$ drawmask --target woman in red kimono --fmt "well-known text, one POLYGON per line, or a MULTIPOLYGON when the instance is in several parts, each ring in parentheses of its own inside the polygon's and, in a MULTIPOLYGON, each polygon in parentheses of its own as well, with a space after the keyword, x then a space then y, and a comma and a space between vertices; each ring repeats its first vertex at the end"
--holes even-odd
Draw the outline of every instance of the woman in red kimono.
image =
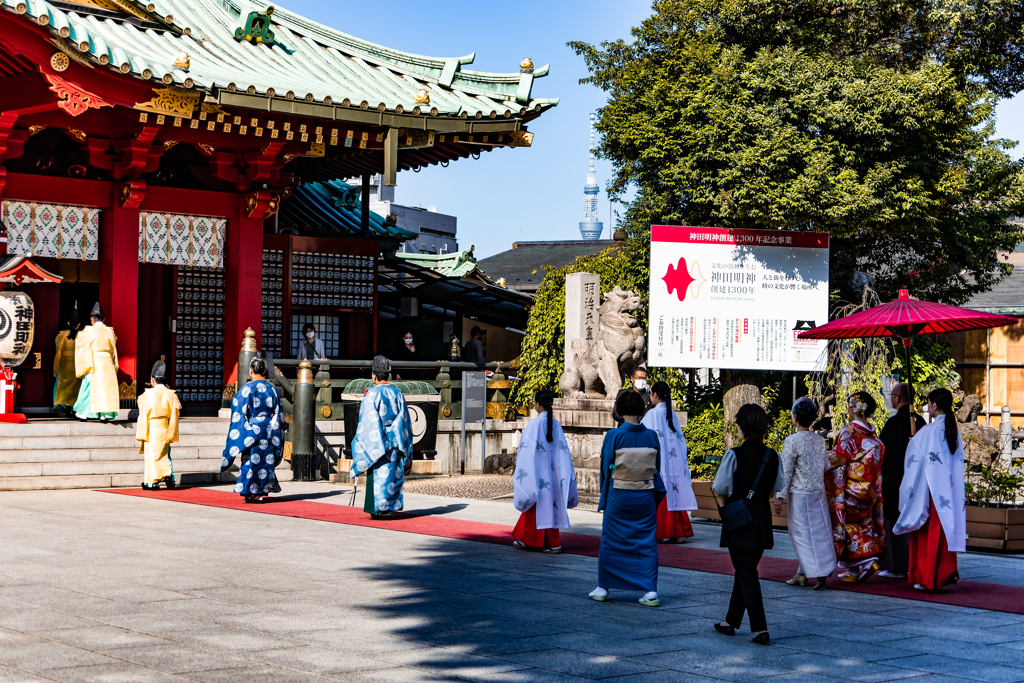
POLYGON ((863 582, 878 570, 878 559, 883 555, 885 547, 885 529, 882 509, 881 468, 884 448, 870 420, 877 407, 876 401, 866 392, 858 392, 849 400, 848 413, 851 420, 841 431, 830 454, 832 469, 826 473, 826 494, 828 499, 841 582, 863 582))

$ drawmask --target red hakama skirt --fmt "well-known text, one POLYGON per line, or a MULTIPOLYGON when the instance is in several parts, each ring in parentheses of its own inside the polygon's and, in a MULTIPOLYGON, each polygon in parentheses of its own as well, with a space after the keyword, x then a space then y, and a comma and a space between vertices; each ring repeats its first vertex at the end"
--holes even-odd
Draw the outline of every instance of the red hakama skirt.
POLYGON ((656 539, 671 539, 692 537, 694 534, 687 511, 669 511, 667 507, 667 498, 663 498, 657 509, 657 520, 656 539))
POLYGON ((559 529, 538 530, 536 524, 536 510, 534 505, 528 510, 522 513, 512 533, 513 538, 529 548, 539 549, 548 548, 557 548, 561 546, 559 529))
POLYGON ((909 541, 910 549, 908 581, 912 584, 919 584, 930 590, 936 590, 947 585, 955 584, 959 578, 956 553, 949 551, 945 535, 933 501, 930 500, 930 512, 927 522, 919 529, 911 532, 909 541))

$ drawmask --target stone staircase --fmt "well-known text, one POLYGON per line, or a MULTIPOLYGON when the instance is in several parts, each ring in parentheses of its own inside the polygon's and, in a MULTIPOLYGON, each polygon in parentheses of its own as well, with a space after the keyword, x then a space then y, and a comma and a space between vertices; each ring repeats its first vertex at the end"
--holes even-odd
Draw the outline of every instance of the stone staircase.
MULTIPOLYGON (((117 422, 103 425, 97 422, 82 423, 74 420, 40 420, 21 425, 0 423, 0 490, 24 490, 81 488, 136 487, 141 485, 144 464, 135 437, 135 422, 117 422)), ((179 422, 180 442, 170 446, 174 472, 179 484, 190 485, 233 482, 237 473, 219 473, 228 421, 214 418, 185 418, 179 422)), ((286 462, 276 470, 280 481, 290 481, 292 474, 286 462)))

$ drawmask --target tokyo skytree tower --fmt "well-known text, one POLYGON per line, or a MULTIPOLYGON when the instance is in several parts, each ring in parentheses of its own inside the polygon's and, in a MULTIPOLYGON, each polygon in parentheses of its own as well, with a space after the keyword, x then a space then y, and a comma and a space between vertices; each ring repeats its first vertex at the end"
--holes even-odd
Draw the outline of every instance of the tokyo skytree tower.
POLYGON ((597 208, 598 196, 600 189, 596 179, 596 173, 594 165, 594 114, 590 114, 590 158, 586 184, 584 189, 585 199, 585 219, 578 224, 583 239, 590 241, 600 239, 603 231, 603 223, 598 220, 597 208))

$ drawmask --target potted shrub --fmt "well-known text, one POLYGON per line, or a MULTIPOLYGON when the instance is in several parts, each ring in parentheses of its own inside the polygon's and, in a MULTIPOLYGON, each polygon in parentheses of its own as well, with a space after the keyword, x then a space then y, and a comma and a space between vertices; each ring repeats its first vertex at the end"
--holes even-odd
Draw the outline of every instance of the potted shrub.
POLYGON ((1024 550, 1024 507, 1016 502, 1024 493, 1024 476, 1019 468, 1001 464, 998 460, 987 466, 975 466, 965 473, 967 547, 1014 551, 1024 550))

